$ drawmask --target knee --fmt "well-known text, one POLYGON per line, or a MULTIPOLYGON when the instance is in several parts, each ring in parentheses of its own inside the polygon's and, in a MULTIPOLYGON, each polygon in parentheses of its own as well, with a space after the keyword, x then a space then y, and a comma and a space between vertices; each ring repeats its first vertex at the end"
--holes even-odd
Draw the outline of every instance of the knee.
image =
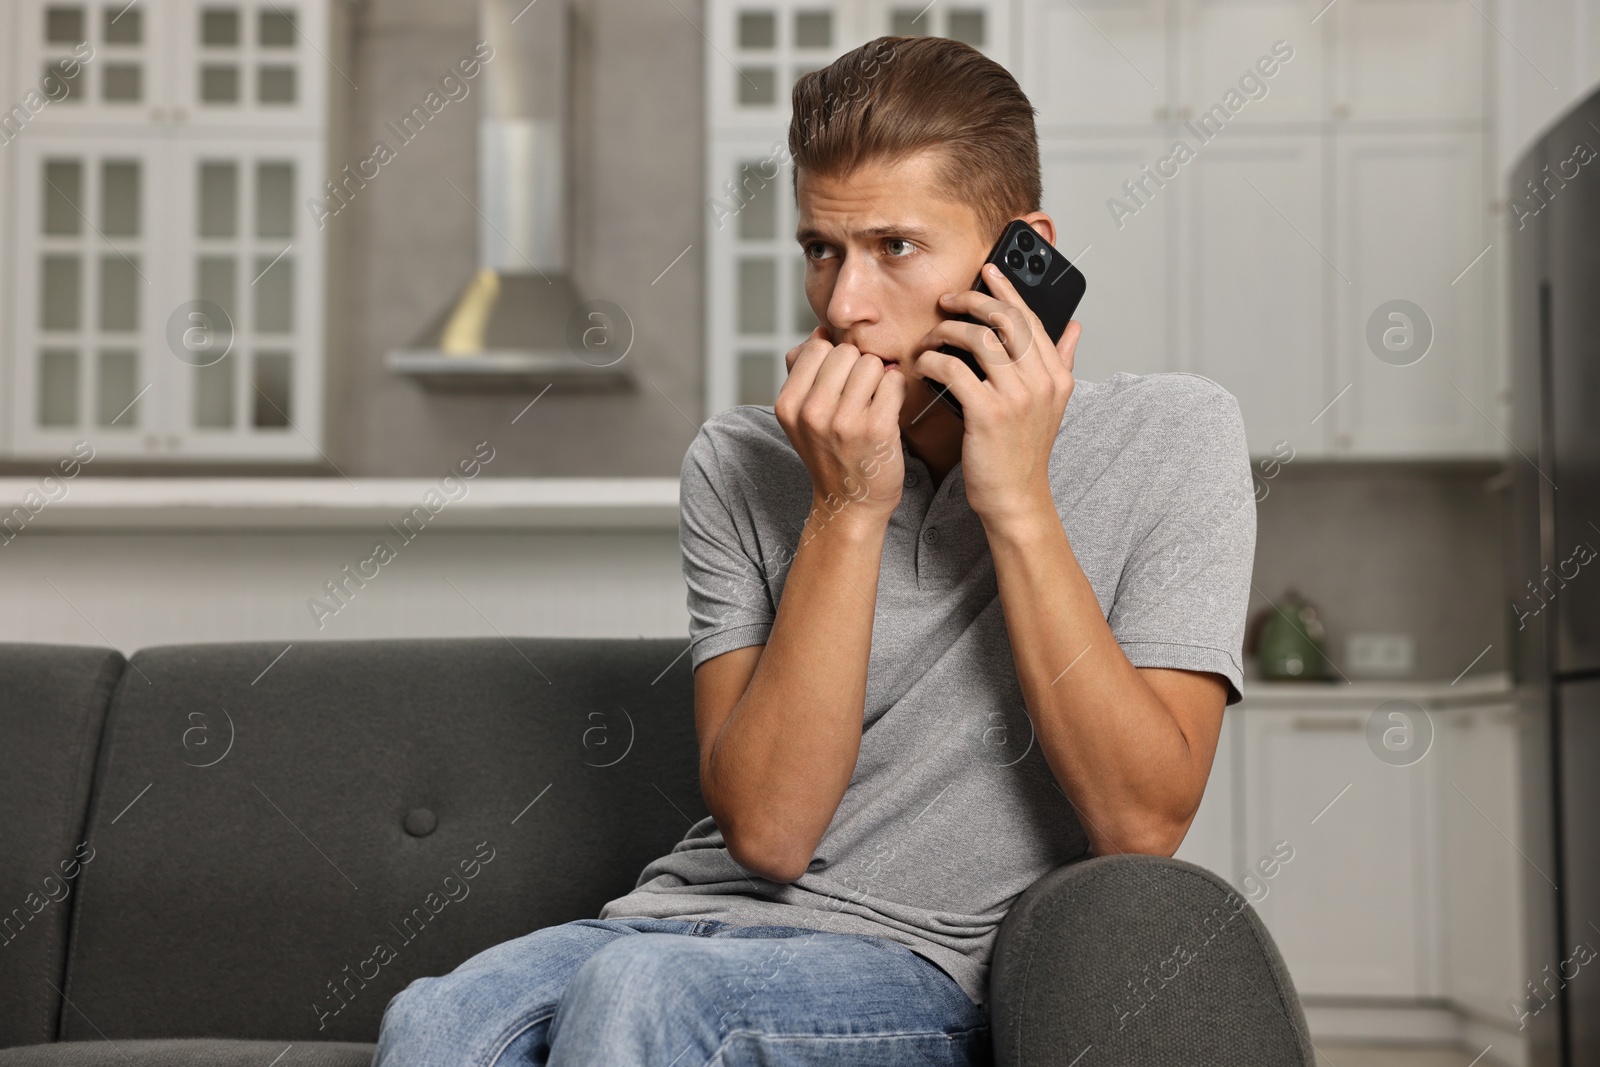
POLYGON ((468 1004, 460 983, 446 975, 417 977, 390 1000, 383 1013, 380 1028, 380 1044, 386 1046, 407 1045, 416 1037, 439 1032, 462 1015, 468 1004))
POLYGON ((418 977, 390 999, 383 1013, 380 1030, 383 1035, 390 1037, 397 1036, 412 1028, 436 1009, 430 1002, 440 999, 437 987, 438 979, 434 977, 418 977))
POLYGON ((718 968, 716 955, 708 951, 705 942, 670 934, 646 933, 616 939, 593 954, 576 971, 568 994, 592 1004, 602 1001, 633 1003, 658 1002, 661 995, 671 992, 694 999, 697 991, 704 991, 707 982, 717 982, 718 968))

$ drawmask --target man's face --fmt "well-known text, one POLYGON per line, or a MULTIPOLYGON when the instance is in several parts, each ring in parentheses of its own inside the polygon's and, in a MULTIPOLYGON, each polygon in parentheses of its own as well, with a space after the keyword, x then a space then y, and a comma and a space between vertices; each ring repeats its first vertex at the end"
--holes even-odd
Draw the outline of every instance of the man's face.
POLYGON ((924 412, 954 414, 941 404, 930 410, 935 397, 911 363, 926 349, 917 344, 942 317, 937 300, 942 293, 969 289, 996 237, 981 231, 975 211, 934 191, 935 151, 929 150, 891 164, 870 162, 843 178, 825 178, 800 170, 797 181, 798 217, 797 237, 807 261, 805 287, 809 304, 835 345, 848 343, 899 368, 909 385, 901 414, 902 429, 924 412))

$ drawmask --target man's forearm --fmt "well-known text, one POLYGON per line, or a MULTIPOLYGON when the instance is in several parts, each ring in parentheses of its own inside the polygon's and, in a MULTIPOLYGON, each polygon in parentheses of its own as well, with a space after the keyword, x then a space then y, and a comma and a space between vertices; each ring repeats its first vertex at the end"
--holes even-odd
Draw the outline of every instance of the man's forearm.
POLYGON ((1031 513, 986 526, 1018 679, 1045 759, 1078 813, 1095 852, 1161 852, 1183 834, 1195 773, 1204 776, 1177 721, 1121 650, 1104 618, 1092 587, 1076 559, 1052 502, 1045 498, 1031 513))
POLYGON ((728 717, 714 746, 702 790, 735 859, 746 867, 775 881, 791 881, 804 873, 853 776, 862 735, 866 680, 877 588, 888 518, 861 511, 848 502, 838 514, 824 519, 814 507, 789 568, 771 632, 746 691, 728 717))

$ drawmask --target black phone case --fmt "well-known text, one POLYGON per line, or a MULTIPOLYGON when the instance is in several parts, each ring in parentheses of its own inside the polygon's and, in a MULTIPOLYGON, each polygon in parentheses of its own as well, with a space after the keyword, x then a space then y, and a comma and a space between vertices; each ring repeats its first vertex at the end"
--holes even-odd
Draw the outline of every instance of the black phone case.
MULTIPOLYGON (((1006 227, 985 262, 995 263, 1017 290, 1031 310, 1038 316, 1052 343, 1058 342, 1086 290, 1086 281, 1081 271, 1023 220, 1015 219, 1006 227), (1036 254, 1043 262, 1041 268, 1031 260, 1036 254)), ((938 351, 959 357, 982 381, 987 377, 982 364, 971 352, 946 343, 938 351)), ((946 387, 930 378, 926 380, 937 398, 943 401, 960 417, 963 413, 960 403, 946 387)), ((981 271, 971 288, 979 292, 993 295, 982 279, 981 271)), ((970 315, 960 314, 950 318, 982 325, 970 315)))

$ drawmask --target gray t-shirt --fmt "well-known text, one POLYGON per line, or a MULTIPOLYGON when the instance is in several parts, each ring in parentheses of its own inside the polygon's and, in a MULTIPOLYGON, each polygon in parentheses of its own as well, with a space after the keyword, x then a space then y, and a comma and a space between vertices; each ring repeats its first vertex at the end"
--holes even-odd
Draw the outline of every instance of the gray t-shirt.
MULTIPOLYGON (((670 852, 646 865, 633 891, 604 905, 599 917, 713 918, 740 925, 782 925, 884 937, 901 943, 946 971, 986 1011, 989 960, 999 925, 1018 896, 1046 872, 1090 856, 1086 836, 1036 743, 1017 676, 984 528, 967 501, 960 463, 933 489, 927 466, 907 450, 905 490, 886 530, 867 674, 862 738, 855 772, 806 872, 790 885, 752 875, 732 859, 711 816, 699 821, 670 852)), ((1120 647, 1134 665, 1216 672, 1229 682, 1228 704, 1240 700, 1242 646, 1255 540, 1255 502, 1244 430, 1235 398, 1207 378, 1185 373, 1118 375, 1102 383, 1076 382, 1048 468, 1057 512, 1120 647)), ((739 647, 766 643, 812 499, 811 477, 768 405, 727 408, 706 421, 684 458, 681 475, 680 537, 690 612, 693 666, 739 647)), ((1062 668, 1078 652, 1063 649, 1062 668)))

